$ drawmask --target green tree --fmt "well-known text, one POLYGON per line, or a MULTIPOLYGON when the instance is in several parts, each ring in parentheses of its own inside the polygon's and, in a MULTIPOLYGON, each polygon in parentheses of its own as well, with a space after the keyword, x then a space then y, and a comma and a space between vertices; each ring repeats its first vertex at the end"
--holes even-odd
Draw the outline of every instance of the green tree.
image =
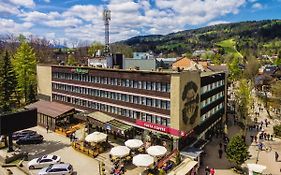
POLYGON ((65 64, 72 66, 76 65, 77 63, 76 59, 75 58, 71 53, 69 56, 68 54, 67 63, 65 64))
POLYGON ((235 164, 237 168, 238 168, 250 157, 247 146, 242 137, 243 136, 237 135, 230 139, 230 141, 227 146, 226 152, 226 156, 229 161, 235 164))
POLYGON ((13 106, 15 106, 15 102, 14 100, 16 89, 17 82, 16 79, 15 73, 12 66, 11 61, 11 59, 8 52, 6 51, 4 56, 2 58, 0 64, 0 78, 1 76, 0 85, 1 92, 0 107, 0 112, 1 110, 4 112, 11 111, 13 106))
POLYGON ((240 77, 242 72, 240 68, 239 67, 239 58, 237 57, 233 57, 235 58, 232 58, 230 63, 228 64, 230 79, 234 81, 238 80, 240 77))
POLYGON ((254 80, 256 76, 258 73, 259 68, 260 66, 258 61, 255 57, 251 56, 250 56, 247 63, 245 68, 245 72, 244 72, 247 79, 251 80, 252 84, 254 83, 254 80))
MULTIPOLYGON (((279 57, 274 60, 274 64, 277 66, 280 66, 281 64, 281 57, 277 56, 279 57)), ((280 56, 281 56, 281 55, 280 54, 280 56)))
POLYGON ((100 50, 102 53, 104 50, 104 45, 99 42, 93 42, 92 44, 88 49, 88 53, 90 56, 94 56, 95 57, 98 50, 100 50))
POLYGON ((113 53, 121 53, 123 54, 125 58, 132 58, 133 56, 133 50, 130 46, 123 44, 114 44, 110 46, 112 54, 113 53))
POLYGON ((18 83, 17 85, 17 89, 19 93, 20 96, 24 98, 24 103, 28 102, 29 101, 28 96, 29 89, 32 85, 32 87, 36 87, 36 57, 32 47, 30 47, 26 40, 22 39, 21 38, 21 42, 16 52, 13 60, 12 61, 13 65, 16 75, 18 83))
MULTIPOLYGON (((244 125, 247 126, 247 123, 248 125, 250 119, 248 115, 249 114, 249 110, 252 104, 251 91, 251 87, 247 81, 246 79, 243 79, 239 81, 238 86, 238 90, 235 91, 236 98, 238 106, 238 110, 240 115, 240 117, 242 120, 244 125)), ((246 127, 243 128, 245 132, 244 134, 246 135, 246 127)))

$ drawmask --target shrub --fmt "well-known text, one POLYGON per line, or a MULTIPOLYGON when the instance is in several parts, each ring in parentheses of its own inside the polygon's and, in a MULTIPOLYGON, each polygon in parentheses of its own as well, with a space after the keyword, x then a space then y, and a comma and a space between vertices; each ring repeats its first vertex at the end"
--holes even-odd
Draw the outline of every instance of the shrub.
POLYGON ((275 125, 273 128, 274 134, 277 136, 281 137, 281 125, 275 125))

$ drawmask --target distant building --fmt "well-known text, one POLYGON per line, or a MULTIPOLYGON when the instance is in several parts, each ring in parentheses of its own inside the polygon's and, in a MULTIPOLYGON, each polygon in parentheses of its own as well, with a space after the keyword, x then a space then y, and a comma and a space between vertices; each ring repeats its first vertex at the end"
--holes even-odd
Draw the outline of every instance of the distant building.
POLYGON ((131 69, 148 70, 155 70, 157 68, 156 59, 137 59, 127 58, 123 58, 123 69, 131 69))
POLYGON ((106 58, 104 57, 100 57, 98 58, 92 58, 88 59, 88 66, 91 67, 101 67, 105 68, 108 67, 108 63, 106 58))
POLYGON ((172 69, 174 70, 178 69, 183 70, 195 70, 206 71, 206 70, 208 63, 205 61, 195 61, 190 59, 186 57, 183 57, 179 59, 172 64, 172 69))
POLYGON ((195 50, 192 54, 192 56, 199 56, 206 53, 206 50, 202 49, 203 50, 195 50))
POLYGON ((157 67, 161 67, 167 69, 172 67, 172 64, 179 58, 156 58, 157 62, 157 67))
POLYGON ((133 52, 133 59, 152 59, 155 57, 153 55, 147 52, 133 52))

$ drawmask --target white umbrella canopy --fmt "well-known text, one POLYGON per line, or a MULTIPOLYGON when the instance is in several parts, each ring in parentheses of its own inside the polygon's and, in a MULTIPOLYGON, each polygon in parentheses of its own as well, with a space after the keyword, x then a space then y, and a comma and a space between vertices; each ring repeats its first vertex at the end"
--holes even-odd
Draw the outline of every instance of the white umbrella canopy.
POLYGON ((143 144, 143 142, 141 140, 137 139, 130 139, 126 141, 125 144, 126 146, 132 149, 136 149, 141 147, 143 144))
POLYGON ((86 136, 85 140, 88 142, 93 142, 97 143, 106 141, 107 137, 107 134, 106 134, 99 132, 94 132, 86 136))
POLYGON ((258 164, 255 164, 251 163, 253 164, 247 164, 249 171, 250 172, 252 172, 263 173, 263 172, 266 168, 266 166, 258 164))
POLYGON ((158 145, 154 146, 151 146, 146 150, 148 154, 150 154, 152 156, 157 157, 165 155, 167 153, 167 149, 163 146, 159 146, 158 145))
POLYGON ((153 164, 154 162, 154 158, 151 156, 147 154, 139 154, 133 157, 133 161, 132 161, 135 166, 142 167, 147 167, 153 164))
POLYGON ((124 146, 115 146, 117 147, 113 147, 110 152, 111 155, 117 157, 122 157, 126 156, 130 154, 130 149, 128 147, 124 146))

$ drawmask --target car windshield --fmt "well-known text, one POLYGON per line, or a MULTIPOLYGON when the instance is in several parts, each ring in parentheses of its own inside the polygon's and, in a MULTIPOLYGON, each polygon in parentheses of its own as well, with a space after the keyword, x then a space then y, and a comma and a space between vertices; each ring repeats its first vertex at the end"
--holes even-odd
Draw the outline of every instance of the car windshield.
POLYGON ((57 156, 55 155, 51 158, 54 160, 58 159, 57 158, 57 156))
POLYGON ((42 158, 43 157, 38 158, 37 162, 39 162, 43 159, 42 158))
POLYGON ((46 170, 46 172, 48 172, 52 169, 53 165, 50 165, 46 170))

